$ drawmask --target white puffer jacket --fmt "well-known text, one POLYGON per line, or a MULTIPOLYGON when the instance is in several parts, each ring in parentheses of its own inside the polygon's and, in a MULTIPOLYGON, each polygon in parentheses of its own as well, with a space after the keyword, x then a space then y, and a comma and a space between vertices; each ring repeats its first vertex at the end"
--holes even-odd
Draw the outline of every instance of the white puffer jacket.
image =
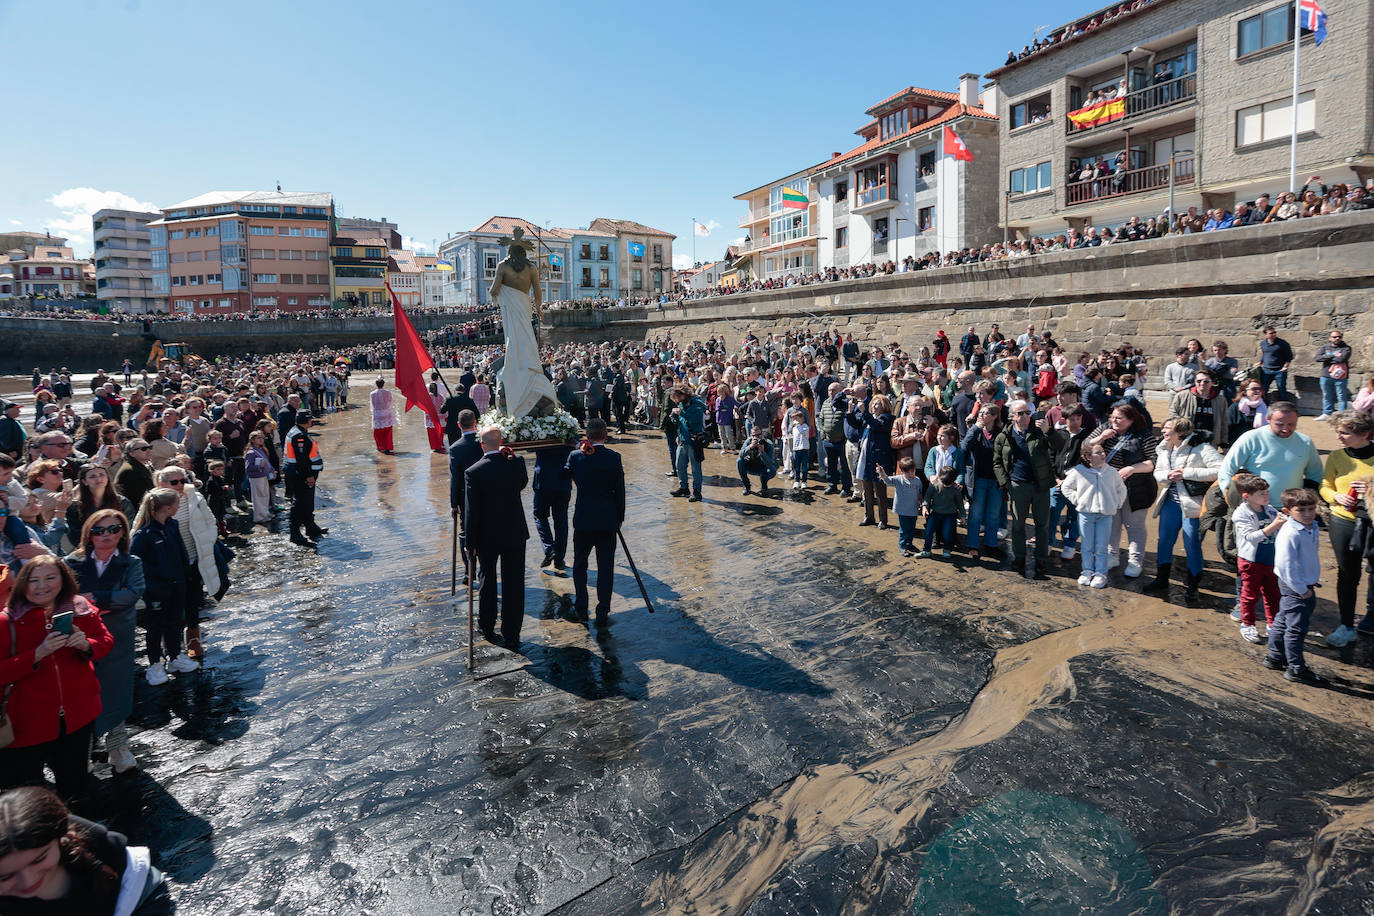
POLYGON ((188 533, 192 544, 188 544, 188 554, 193 554, 206 592, 213 597, 219 589, 220 581, 214 557, 214 546, 218 533, 217 521, 203 496, 192 487, 187 486, 185 496, 178 502, 178 510, 175 516, 184 539, 188 533))
POLYGON ((1097 469, 1085 464, 1078 464, 1071 468, 1059 487, 1061 494, 1080 512, 1101 515, 1114 515, 1126 501, 1127 495, 1126 485, 1117 470, 1106 464, 1097 469))
POLYGON ((1208 442, 1195 443, 1191 438, 1176 449, 1170 447, 1166 441, 1161 441, 1157 449, 1154 476, 1160 484, 1160 489, 1151 513, 1153 517, 1158 517, 1171 489, 1177 494, 1179 504, 1185 518, 1198 518, 1202 511, 1203 495, 1193 496, 1189 495, 1182 481, 1175 482, 1171 487, 1168 480, 1169 471, 1182 468, 1184 480, 1209 483, 1216 481, 1224 457, 1208 442))

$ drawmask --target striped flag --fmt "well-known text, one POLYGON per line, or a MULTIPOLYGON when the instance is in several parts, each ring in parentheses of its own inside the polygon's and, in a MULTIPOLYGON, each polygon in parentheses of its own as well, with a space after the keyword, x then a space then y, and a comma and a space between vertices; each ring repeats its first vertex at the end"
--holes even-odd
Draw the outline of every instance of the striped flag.
POLYGON ((804 192, 790 188, 783 188, 781 194, 781 206, 785 209, 808 209, 809 203, 807 196, 804 192))

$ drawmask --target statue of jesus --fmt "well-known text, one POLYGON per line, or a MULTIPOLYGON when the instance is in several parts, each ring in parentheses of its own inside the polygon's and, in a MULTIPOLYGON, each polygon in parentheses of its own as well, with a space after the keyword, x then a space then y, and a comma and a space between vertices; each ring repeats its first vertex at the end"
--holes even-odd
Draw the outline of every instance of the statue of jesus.
POLYGON ((505 340, 505 353, 498 380, 506 414, 512 417, 534 416, 541 417, 553 414, 557 406, 556 391, 543 370, 539 348, 532 321, 542 310, 542 295, 538 267, 526 255, 531 242, 524 238, 523 229, 516 227, 510 237, 500 239, 501 244, 507 247, 508 255, 498 266, 490 291, 491 300, 500 308, 505 340))

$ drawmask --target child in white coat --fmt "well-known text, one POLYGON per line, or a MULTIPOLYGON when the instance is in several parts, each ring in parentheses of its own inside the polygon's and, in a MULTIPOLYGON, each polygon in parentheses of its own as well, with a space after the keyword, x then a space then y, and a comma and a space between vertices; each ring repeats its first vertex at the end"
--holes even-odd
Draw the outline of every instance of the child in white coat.
POLYGON ((1082 453, 1085 464, 1074 465, 1060 485, 1060 493, 1078 511, 1082 551, 1082 573, 1077 581, 1079 585, 1101 589, 1107 586, 1108 548, 1111 520, 1127 498, 1126 487, 1118 472, 1106 464, 1106 452, 1100 443, 1083 446, 1082 453))

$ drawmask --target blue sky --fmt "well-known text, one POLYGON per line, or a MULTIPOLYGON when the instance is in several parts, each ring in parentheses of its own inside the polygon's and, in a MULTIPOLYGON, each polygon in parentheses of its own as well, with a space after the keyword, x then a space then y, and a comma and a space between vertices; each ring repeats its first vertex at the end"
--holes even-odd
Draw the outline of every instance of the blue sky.
POLYGON ((387 217, 421 248, 500 213, 558 226, 582 226, 599 216, 634 219, 676 234, 675 254, 691 256, 693 217, 713 230, 695 241, 698 260, 715 259, 740 233, 735 195, 851 147, 866 108, 907 84, 954 91, 959 73, 992 71, 1039 26, 1059 26, 1097 6, 1056 0, 856 7, 822 2, 658 4, 640 2, 420 3, 98 0, 68 2, 44 40, 23 41, 35 22, 54 19, 52 0, 0 0, 11 125, 0 144, 0 229, 46 229, 71 236, 79 255, 89 254, 90 213, 102 206, 167 205, 212 189, 332 191, 341 216, 387 217))

